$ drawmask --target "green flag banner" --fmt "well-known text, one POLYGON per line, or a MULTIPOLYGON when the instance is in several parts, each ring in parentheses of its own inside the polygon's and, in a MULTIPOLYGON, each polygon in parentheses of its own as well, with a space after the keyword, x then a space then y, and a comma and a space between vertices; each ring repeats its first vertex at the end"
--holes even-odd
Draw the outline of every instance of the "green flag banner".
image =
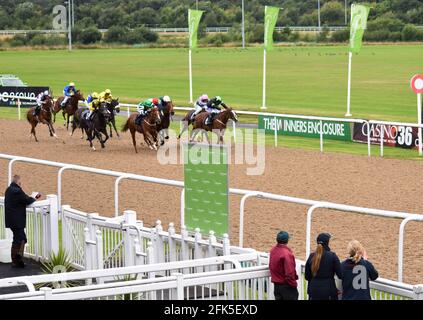
POLYGON ((189 35, 189 47, 192 49, 197 47, 197 36, 199 23, 201 19, 203 12, 204 11, 197 10, 193 10, 189 9, 188 12, 189 35))
POLYGON ((266 50, 271 50, 273 47, 273 34, 276 23, 278 18, 279 8, 270 6, 265 6, 265 20, 264 41, 264 46, 266 50))
POLYGON ((362 46, 362 40, 364 33, 367 26, 367 21, 370 8, 367 6, 359 4, 352 4, 351 9, 350 46, 349 50, 353 53, 358 53, 362 46))

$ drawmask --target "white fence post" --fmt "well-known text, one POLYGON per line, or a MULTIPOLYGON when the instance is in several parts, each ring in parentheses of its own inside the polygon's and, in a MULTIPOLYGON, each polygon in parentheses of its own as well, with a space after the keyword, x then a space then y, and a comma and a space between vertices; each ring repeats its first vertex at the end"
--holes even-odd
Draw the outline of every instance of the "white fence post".
POLYGON ((176 277, 176 284, 177 286, 174 292, 175 294, 176 295, 172 295, 172 299, 175 300, 184 300, 184 290, 183 277, 184 277, 182 273, 173 273, 172 276, 176 277))
POLYGON ((416 296, 416 299, 414 300, 423 300, 423 284, 419 285, 415 286, 414 285, 413 290, 416 296))
MULTIPOLYGON (((104 268, 103 251, 103 241, 102 232, 101 230, 97 230, 96 233, 95 243, 96 247, 96 269, 102 269, 104 268)), ((103 283, 102 278, 98 278, 97 281, 97 283, 103 283)))
POLYGON ((163 228, 160 220, 156 220, 156 226, 154 230, 154 246, 156 254, 157 262, 157 263, 161 263, 165 262, 164 243, 161 233, 163 232, 163 228))
POLYGON ((176 232, 173 222, 169 224, 168 233, 168 243, 169 253, 169 257, 168 261, 171 262, 177 261, 176 252, 177 254, 176 247, 176 242, 173 237, 175 236, 176 232))
POLYGON ((87 227, 85 227, 84 230, 84 235, 85 239, 84 243, 85 253, 85 270, 91 270, 92 268, 92 255, 91 244, 90 229, 87 227))
POLYGON ((39 289, 42 292, 44 292, 44 300, 53 300, 52 289, 47 287, 43 287, 39 289))
POLYGON ((50 240, 50 242, 49 246, 52 253, 58 253, 59 249, 59 229, 58 231, 59 224, 58 207, 57 196, 55 195, 47 195, 47 199, 49 200, 50 206, 49 222, 48 223, 49 231, 48 233, 50 237, 49 242, 50 240))
MULTIPOLYGON (((209 242, 208 246, 207 255, 208 258, 212 257, 216 257, 217 255, 216 247, 217 241, 214 231, 210 231, 209 234, 209 242)), ((208 270, 205 271, 217 271, 217 266, 213 265, 213 266, 208 267, 208 270)))
POLYGON ((136 212, 131 210, 126 210, 128 211, 124 211, 124 224, 127 225, 123 236, 124 238, 124 249, 125 247, 124 265, 125 267, 132 266, 134 265, 135 257, 134 258, 135 253, 135 249, 133 247, 133 243, 131 234, 131 230, 129 226, 130 225, 136 225, 136 212))

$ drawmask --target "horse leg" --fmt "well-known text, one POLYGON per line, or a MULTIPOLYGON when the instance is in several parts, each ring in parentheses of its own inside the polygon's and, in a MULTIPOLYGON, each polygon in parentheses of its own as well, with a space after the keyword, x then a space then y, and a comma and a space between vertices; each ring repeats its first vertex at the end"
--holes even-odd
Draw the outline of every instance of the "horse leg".
POLYGON ((102 132, 105 136, 106 138, 107 139, 103 140, 103 149, 105 146, 104 145, 109 138, 109 136, 107 132, 107 129, 103 129, 105 130, 102 132))
POLYGON ((71 115, 67 114, 67 121, 66 126, 67 132, 69 130, 70 116, 71 115))
POLYGON ((65 111, 62 111, 62 115, 64 120, 64 126, 66 126, 66 116, 65 111))
POLYGON ((120 136, 117 130, 116 125, 115 119, 113 117, 112 124, 112 125, 116 134, 119 139, 120 137, 120 136))
POLYGON ((112 138, 113 137, 112 134, 112 126, 110 122, 108 123, 110 134, 109 136, 112 138))
POLYGON ((184 126, 181 131, 179 135, 178 134, 178 139, 180 139, 183 133, 188 130, 189 126, 189 122, 185 121, 184 122, 183 120, 184 126))
POLYGON ((90 148, 91 147, 93 151, 96 151, 96 149, 94 145, 93 144, 92 139, 93 141, 93 136, 92 136, 93 134, 91 129, 85 129, 86 134, 88 138, 90 144, 90 148))
POLYGON ((136 153, 138 153, 136 143, 136 138, 135 136, 136 132, 134 128, 130 129, 130 131, 131 135, 134 148, 136 153))
POLYGON ((38 140, 36 134, 35 127, 37 126, 38 122, 32 122, 31 124, 32 126, 31 133, 34 137, 36 142, 38 142, 38 140))
POLYGON ((189 142, 193 142, 195 138, 198 134, 199 133, 199 129, 194 129, 191 133, 189 142))
POLYGON ((50 133, 51 138, 52 137, 55 137, 57 140, 58 138, 56 134, 52 123, 50 122, 49 121, 48 125, 50 133))

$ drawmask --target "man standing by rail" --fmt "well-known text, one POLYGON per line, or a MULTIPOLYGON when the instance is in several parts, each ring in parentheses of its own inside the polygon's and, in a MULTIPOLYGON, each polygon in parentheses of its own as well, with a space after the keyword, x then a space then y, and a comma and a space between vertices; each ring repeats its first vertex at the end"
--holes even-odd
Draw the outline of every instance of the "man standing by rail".
POLYGON ((25 232, 26 224, 26 207, 41 198, 41 194, 37 194, 34 198, 25 194, 21 187, 21 176, 15 175, 12 182, 5 192, 5 222, 6 228, 10 228, 13 233, 13 240, 11 249, 12 267, 21 268, 25 267, 23 259, 25 245, 27 241, 25 232))
POLYGON ((298 276, 296 272, 296 263, 294 255, 291 249, 287 246, 289 239, 289 234, 285 231, 280 231, 276 236, 277 244, 270 250, 269 264, 269 268, 271 275, 271 280, 274 284, 274 294, 276 300, 298 300, 299 292, 298 294, 297 283, 298 276))

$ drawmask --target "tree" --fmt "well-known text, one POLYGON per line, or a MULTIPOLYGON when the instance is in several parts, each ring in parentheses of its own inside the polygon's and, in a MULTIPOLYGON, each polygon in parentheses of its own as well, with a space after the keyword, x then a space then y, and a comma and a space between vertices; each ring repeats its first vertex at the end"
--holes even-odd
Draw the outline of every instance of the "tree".
POLYGON ((90 27, 83 30, 82 31, 80 37, 80 41, 84 44, 90 44, 95 43, 101 40, 102 36, 101 32, 95 27, 90 27))
POLYGON ((341 3, 337 1, 330 1, 325 3, 321 9, 321 13, 322 23, 328 25, 339 25, 344 24, 345 9, 341 3))

